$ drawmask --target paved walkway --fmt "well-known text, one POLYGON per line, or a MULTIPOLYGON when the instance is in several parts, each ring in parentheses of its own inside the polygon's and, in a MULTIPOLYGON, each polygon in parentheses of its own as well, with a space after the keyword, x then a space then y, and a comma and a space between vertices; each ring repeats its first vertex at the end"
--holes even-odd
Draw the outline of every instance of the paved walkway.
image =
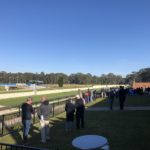
MULTIPOLYGON (((126 110, 129 111, 143 110, 150 110, 150 106, 138 106, 134 107, 124 107, 125 112, 126 110)), ((91 107, 87 108, 87 111, 110 111, 110 108, 108 107, 91 107)), ((113 110, 116 111, 120 110, 119 107, 113 107, 113 110)))

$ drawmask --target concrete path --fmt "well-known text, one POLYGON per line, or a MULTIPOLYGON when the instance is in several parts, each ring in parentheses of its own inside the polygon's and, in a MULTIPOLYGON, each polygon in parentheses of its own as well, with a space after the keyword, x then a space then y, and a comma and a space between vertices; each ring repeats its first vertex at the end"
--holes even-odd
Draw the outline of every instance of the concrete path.
MULTIPOLYGON (((127 111, 132 111, 145 110, 150 110, 150 106, 138 106, 134 107, 124 107, 124 110, 127 111)), ((110 108, 108 107, 90 107, 85 110, 89 111, 110 111, 110 108)), ((120 110, 119 107, 114 107, 113 110, 116 111, 120 110)))

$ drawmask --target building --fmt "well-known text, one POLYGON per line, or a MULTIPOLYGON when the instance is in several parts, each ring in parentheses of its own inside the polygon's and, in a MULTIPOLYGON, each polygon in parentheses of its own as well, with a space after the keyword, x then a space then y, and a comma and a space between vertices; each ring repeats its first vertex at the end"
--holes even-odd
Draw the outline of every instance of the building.
POLYGON ((133 89, 142 88, 140 87, 145 88, 146 88, 150 87, 150 82, 133 82, 133 87, 132 85, 133 89))
POLYGON ((38 84, 36 85, 44 84, 44 82, 39 80, 29 80, 28 84, 38 84))

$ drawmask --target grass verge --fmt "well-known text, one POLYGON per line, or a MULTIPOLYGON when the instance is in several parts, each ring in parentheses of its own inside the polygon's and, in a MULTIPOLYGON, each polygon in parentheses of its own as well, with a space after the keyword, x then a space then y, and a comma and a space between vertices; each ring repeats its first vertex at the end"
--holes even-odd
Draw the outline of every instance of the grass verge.
MULTIPOLYGON (((0 105, 7 106, 14 106, 22 104, 24 101, 25 103, 25 101, 27 97, 20 97, 18 98, 1 99, 0 101, 0 105)), ((77 91, 73 91, 75 92, 66 92, 60 93, 50 94, 44 95, 46 96, 48 100, 54 100, 59 98, 73 96, 77 94, 77 91)), ((33 98, 33 103, 40 102, 40 97, 43 95, 39 95, 37 96, 32 96, 33 98)))
MULTIPOLYGON (((32 128, 31 137, 30 135, 31 146, 47 148, 53 150, 59 149, 60 150, 74 150, 74 149, 71 144, 72 140, 76 137, 87 134, 97 134, 103 136, 105 136, 108 140, 110 145, 110 149, 113 150, 149 150, 150 148, 150 141, 149 143, 150 135, 150 125, 149 127, 150 121, 150 111, 99 111, 95 112, 87 111, 85 113, 85 128, 80 130, 78 130, 74 129, 72 132, 68 133, 65 132, 65 113, 59 115, 55 118, 51 118, 51 134, 52 140, 46 144, 42 144, 40 143, 40 139, 39 124, 37 124, 32 128)), ((2 143, 3 142, 15 143, 20 144, 21 142, 21 134, 23 133, 17 133, 15 134, 9 135, 4 137, 0 139, 2 143)), ((88 103, 89 107, 93 105, 98 105, 95 103, 101 103, 100 99, 90 104, 89 105, 88 103)))

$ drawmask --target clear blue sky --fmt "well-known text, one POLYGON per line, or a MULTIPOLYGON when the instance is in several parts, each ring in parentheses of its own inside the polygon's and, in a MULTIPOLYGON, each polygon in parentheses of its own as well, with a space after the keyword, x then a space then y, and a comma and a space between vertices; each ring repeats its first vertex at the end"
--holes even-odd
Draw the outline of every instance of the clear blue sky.
POLYGON ((40 73, 42 71, 49 73, 63 72, 67 74, 79 72, 90 73, 93 75, 99 75, 111 72, 118 74, 125 75, 146 67, 150 67, 150 0, 1 0, 0 3, 0 70, 15 72, 36 72, 40 73))

